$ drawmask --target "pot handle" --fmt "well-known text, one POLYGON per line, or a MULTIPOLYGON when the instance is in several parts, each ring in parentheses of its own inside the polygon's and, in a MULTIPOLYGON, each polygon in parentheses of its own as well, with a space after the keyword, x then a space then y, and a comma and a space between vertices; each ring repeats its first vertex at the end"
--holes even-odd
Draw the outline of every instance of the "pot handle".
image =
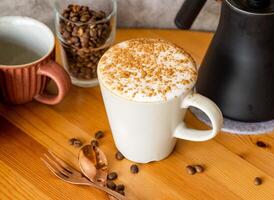
POLYGON ((183 29, 190 29, 194 21, 200 12, 207 0, 185 0, 185 1, 178 12, 175 19, 175 23, 178 28, 183 29))
POLYGON ((209 118, 211 122, 212 126, 212 130, 199 130, 186 127, 185 123, 181 122, 176 128, 174 132, 173 136, 177 138, 182 139, 193 141, 205 141, 211 139, 216 136, 219 131, 220 131, 223 124, 223 117, 221 112, 217 105, 212 101, 206 97, 196 93, 189 93, 183 100, 181 106, 181 108, 186 109, 191 106, 195 107, 203 111, 209 118))

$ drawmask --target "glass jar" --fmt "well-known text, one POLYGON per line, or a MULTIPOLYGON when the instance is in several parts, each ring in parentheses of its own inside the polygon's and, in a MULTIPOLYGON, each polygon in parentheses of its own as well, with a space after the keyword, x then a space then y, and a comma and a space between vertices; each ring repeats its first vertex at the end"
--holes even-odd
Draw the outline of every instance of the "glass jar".
POLYGON ((55 5, 55 23, 57 36, 61 45, 61 52, 63 65, 70 75, 74 85, 82 87, 92 87, 98 85, 97 72, 97 65, 101 57, 104 53, 114 42, 116 30, 116 15, 117 9, 116 0, 56 0, 55 5))

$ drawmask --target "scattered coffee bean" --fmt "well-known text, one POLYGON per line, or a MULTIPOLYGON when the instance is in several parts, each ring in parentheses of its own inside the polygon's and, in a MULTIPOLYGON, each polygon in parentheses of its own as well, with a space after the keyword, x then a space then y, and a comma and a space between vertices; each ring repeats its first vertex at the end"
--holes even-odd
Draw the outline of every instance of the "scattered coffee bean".
POLYGON ((72 145, 76 147, 78 147, 82 146, 82 142, 78 139, 74 138, 72 138, 68 140, 68 142, 71 146, 72 145))
POLYGON ((123 160, 124 158, 124 157, 122 153, 118 151, 115 155, 115 158, 118 160, 123 160))
POLYGON ((189 165, 187 167, 186 165, 186 170, 188 174, 193 175, 196 173, 196 170, 193 166, 189 165))
POLYGON ((117 179, 118 175, 116 172, 112 172, 108 174, 107 177, 108 180, 113 180, 117 179))
POLYGON ((88 80, 97 77, 97 65, 101 57, 107 49, 107 48, 96 50, 93 48, 98 48, 105 44, 109 37, 112 30, 110 19, 99 24, 93 23, 106 18, 106 13, 102 11, 95 11, 86 6, 82 6, 74 4, 70 4, 67 8, 63 10, 62 18, 60 18, 59 25, 60 36, 67 58, 69 69, 70 74, 74 77, 81 79, 88 80), (82 68, 88 68, 92 70, 86 70, 74 69, 80 65, 77 64, 80 64, 82 68))
POLYGON ((118 186, 117 184, 116 190, 119 191, 124 191, 125 190, 125 186, 123 184, 119 184, 118 186))
POLYGON ((104 137, 104 132, 102 131, 97 131, 95 134, 95 138, 98 139, 100 139, 104 137))
POLYGON ((81 147, 82 146, 82 142, 80 140, 76 139, 74 142, 74 146, 77 147, 81 147))
POLYGON ((139 172, 139 169, 137 165, 133 164, 134 165, 131 165, 130 169, 131 173, 135 174, 139 172))
POLYGON ((68 140, 68 142, 70 145, 74 145, 74 140, 75 142, 76 138, 72 138, 68 140))
POLYGON ((195 165, 193 166, 198 174, 199 173, 200 173, 204 171, 204 170, 203 166, 199 165, 195 165))
POLYGON ((122 190, 121 190, 116 191, 122 195, 125 195, 125 192, 122 190))
POLYGON ((116 188, 116 184, 112 181, 108 180, 106 185, 107 185, 108 188, 112 190, 115 190, 116 188))
POLYGON ((258 147, 265 148, 267 147, 267 144, 262 141, 257 141, 256 144, 258 147))
POLYGON ((98 147, 99 146, 99 142, 96 140, 92 140, 91 143, 92 147, 98 147))
POLYGON ((259 177, 255 177, 254 182, 255 185, 261 185, 262 183, 262 179, 259 177))

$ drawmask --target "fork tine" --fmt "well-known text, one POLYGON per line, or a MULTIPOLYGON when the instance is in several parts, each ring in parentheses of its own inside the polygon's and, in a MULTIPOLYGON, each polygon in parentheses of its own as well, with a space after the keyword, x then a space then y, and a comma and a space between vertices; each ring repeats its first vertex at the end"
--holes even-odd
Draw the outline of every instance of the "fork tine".
POLYGON ((53 159, 48 156, 47 154, 44 154, 44 157, 48 160, 48 164, 52 164, 50 165, 53 166, 60 172, 66 176, 69 177, 72 175, 72 171, 71 173, 70 171, 65 169, 64 167, 60 166, 60 164, 53 159))
POLYGON ((82 175, 82 174, 76 170, 71 167, 65 162, 53 153, 52 151, 48 150, 48 153, 54 158, 57 163, 59 163, 60 166, 65 170, 71 173, 71 174, 75 174, 83 176, 82 175))
POLYGON ((42 161, 51 172, 60 179, 66 181, 67 181, 68 177, 63 174, 55 169, 54 168, 51 164, 48 163, 45 159, 41 158, 40 158, 42 161))

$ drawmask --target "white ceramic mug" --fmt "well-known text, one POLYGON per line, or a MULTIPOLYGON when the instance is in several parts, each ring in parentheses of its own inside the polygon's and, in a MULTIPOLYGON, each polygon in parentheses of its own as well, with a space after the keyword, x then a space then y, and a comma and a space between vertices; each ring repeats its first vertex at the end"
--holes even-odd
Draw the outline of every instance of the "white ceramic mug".
POLYGON ((223 121, 222 115, 216 104, 207 98, 191 91, 197 78, 196 66, 191 56, 182 49, 173 44, 163 40, 150 38, 135 38, 137 39, 128 40, 114 46, 105 53, 99 62, 98 69, 98 78, 105 106, 115 143, 118 149, 126 158, 135 162, 145 163, 153 161, 158 161, 168 156, 174 148, 177 138, 194 141, 204 141, 213 138, 220 131, 223 121), (186 127, 183 121, 187 108, 191 106, 195 107, 206 113, 212 124, 212 130, 197 130, 186 127), (153 90, 155 94, 147 92, 153 90))
POLYGON ((115 143, 119 151, 128 159, 135 162, 144 163, 161 160, 167 157, 172 151, 176 143, 176 138, 194 141, 205 141, 215 137, 222 127, 223 119, 221 112, 214 102, 199 94, 191 92, 183 96, 164 102, 146 103, 142 103, 128 100, 115 94, 102 84, 99 77, 99 81, 104 102, 115 143), (186 126, 182 119, 184 118, 187 108, 191 106, 195 107, 206 113, 212 124, 212 130, 197 130, 186 127, 186 126))

